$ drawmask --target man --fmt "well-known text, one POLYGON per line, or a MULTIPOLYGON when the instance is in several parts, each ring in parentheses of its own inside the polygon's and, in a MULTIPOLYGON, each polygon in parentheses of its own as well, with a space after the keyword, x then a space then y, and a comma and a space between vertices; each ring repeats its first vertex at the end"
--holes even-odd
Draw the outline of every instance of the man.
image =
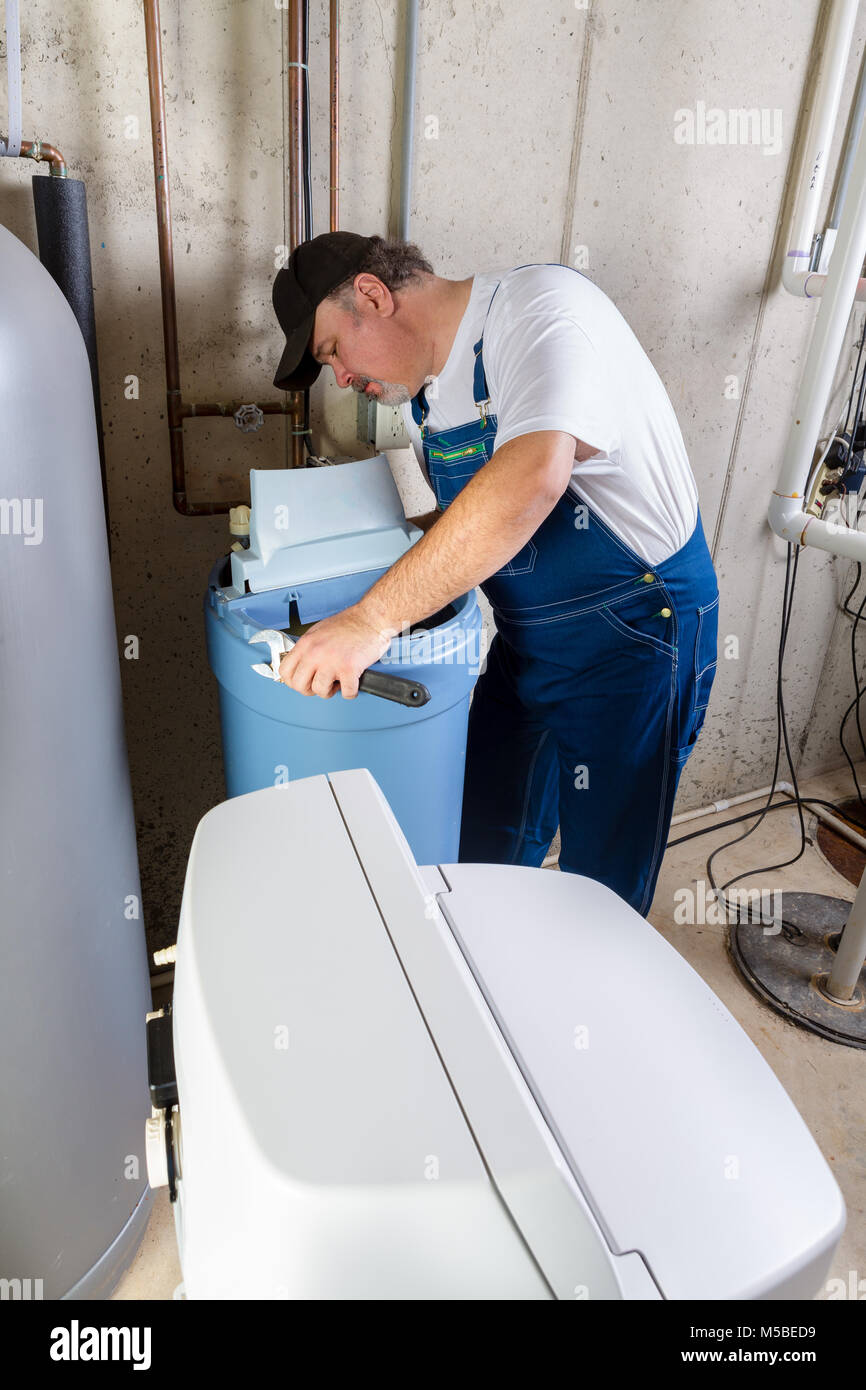
POLYGON ((616 307, 586 276, 566 266, 536 263, 453 281, 437 276, 415 245, 335 231, 301 244, 275 279, 273 304, 288 341, 273 384, 283 389, 304 389, 329 364, 339 385, 404 408, 407 426, 436 498, 438 510, 419 520, 426 533, 355 605, 315 625, 282 660, 280 678, 304 695, 356 697, 360 673, 383 655, 392 637, 478 584, 491 602, 497 630, 470 709, 460 860, 540 865, 560 825, 560 868, 599 879, 646 916, 664 852, 679 774, 700 732, 715 671, 718 589, 701 522, 696 487, 672 405, 651 363, 616 307))

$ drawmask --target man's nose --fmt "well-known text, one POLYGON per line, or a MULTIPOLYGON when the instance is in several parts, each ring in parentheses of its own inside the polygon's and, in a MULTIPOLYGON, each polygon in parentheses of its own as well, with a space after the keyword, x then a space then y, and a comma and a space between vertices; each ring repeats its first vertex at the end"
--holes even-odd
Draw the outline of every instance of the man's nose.
POLYGON ((336 365, 334 368, 335 377, 338 387, 342 389, 350 385, 352 378, 352 374, 346 371, 342 366, 336 365))

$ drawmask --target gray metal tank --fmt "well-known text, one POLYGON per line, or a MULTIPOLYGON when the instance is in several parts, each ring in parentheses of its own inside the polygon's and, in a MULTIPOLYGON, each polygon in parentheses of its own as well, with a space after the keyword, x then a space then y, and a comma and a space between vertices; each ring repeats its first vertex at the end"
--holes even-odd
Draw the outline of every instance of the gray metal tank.
POLYGON ((0 224, 0 860, 0 1276, 4 1297, 101 1298, 110 1292, 136 1251, 150 1210, 141 1118, 149 1106, 144 1023, 150 995, 96 429, 88 354, 73 312, 51 276, 26 246, 0 224))

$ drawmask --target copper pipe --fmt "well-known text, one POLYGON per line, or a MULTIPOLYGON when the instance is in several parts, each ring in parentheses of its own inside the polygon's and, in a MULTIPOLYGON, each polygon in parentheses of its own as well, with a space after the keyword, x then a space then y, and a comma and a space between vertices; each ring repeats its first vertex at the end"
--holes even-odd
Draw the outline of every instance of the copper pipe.
POLYGON ((339 0, 330 0, 330 191, 330 231, 339 230, 339 0))
MULTIPOLYGON (((63 178, 67 177, 68 171, 64 158, 54 146, 47 142, 37 139, 33 141, 21 140, 20 157, 48 163, 50 176, 63 178)), ((0 137, 7 143, 9 137, 0 137)))
MULTIPOLYGON (((245 402, 217 403, 188 403, 182 402, 179 408, 180 415, 184 418, 193 418, 209 416, 231 417, 245 402)), ((268 402, 260 404, 256 403, 263 414, 291 414, 292 406, 288 400, 268 402)))
MULTIPOLYGON (((159 0, 143 0, 156 200, 166 384, 167 411, 172 479, 173 505, 184 516, 207 516, 227 513, 231 507, 248 503, 248 498, 233 499, 225 502, 190 502, 186 495, 183 430, 183 419, 199 416, 233 415, 238 405, 184 402, 181 395, 169 178, 168 168, 159 0)), ((300 393, 291 393, 288 401, 259 404, 264 414, 291 414, 297 429, 302 401, 300 393)), ((295 449, 301 447, 301 436, 294 434, 295 449)))
POLYGON ((182 425, 178 410, 181 399, 169 178, 167 156, 163 66, 162 61, 159 0, 144 0, 144 11, 157 219, 168 422, 174 506, 181 513, 187 512, 183 450, 182 425))

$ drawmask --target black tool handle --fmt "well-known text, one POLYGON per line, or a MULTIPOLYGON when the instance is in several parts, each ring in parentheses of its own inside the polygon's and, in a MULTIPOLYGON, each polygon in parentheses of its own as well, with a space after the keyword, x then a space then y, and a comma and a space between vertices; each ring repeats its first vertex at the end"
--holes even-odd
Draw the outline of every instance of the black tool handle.
POLYGON ((422 706, 430 700, 430 692, 426 686, 410 679, 368 669, 362 673, 359 683, 359 690, 408 706, 422 706))

